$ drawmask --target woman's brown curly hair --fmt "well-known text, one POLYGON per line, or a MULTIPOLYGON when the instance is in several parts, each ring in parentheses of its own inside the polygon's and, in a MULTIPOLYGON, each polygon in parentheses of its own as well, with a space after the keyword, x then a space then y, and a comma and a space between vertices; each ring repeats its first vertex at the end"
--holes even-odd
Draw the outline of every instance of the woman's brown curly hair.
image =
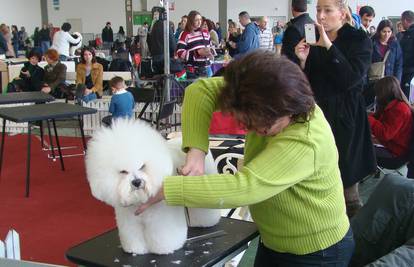
POLYGON ((286 58, 282 57, 277 57, 274 53, 259 50, 248 54, 242 58, 234 61, 227 66, 224 76, 225 81, 225 85, 221 92, 219 99, 219 104, 222 111, 234 115, 238 121, 244 125, 248 130, 257 129, 260 127, 266 127, 270 128, 276 120, 284 116, 292 116, 293 121, 308 121, 311 112, 315 106, 315 102, 311 88, 307 78, 298 66, 286 58))

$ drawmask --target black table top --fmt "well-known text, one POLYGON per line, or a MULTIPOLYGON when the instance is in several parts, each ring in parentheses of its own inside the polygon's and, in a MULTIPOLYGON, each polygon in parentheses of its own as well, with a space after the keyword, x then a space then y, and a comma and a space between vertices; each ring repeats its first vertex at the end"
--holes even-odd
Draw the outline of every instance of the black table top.
POLYGON ((168 266, 212 266, 230 254, 241 248, 258 235, 257 227, 254 223, 227 218, 223 217, 216 226, 208 228, 189 228, 188 237, 189 238, 222 230, 227 234, 211 238, 187 243, 182 248, 169 255, 157 255, 153 254, 137 255, 123 252, 120 243, 117 229, 112 230, 69 249, 66 253, 66 257, 71 261, 77 264, 88 266, 155 266, 159 267, 168 266))
POLYGON ((0 94, 0 105, 6 104, 25 103, 44 103, 54 101, 55 99, 54 97, 48 94, 41 92, 20 92, 18 93, 17 93, 0 94))
POLYGON ((66 118, 80 115, 93 114, 97 112, 97 110, 92 108, 83 107, 78 105, 63 103, 52 103, 50 104, 26 105, 22 106, 3 108, 0 109, 0 118, 2 118, 19 123, 24 122, 30 122, 43 120, 52 119, 66 118))

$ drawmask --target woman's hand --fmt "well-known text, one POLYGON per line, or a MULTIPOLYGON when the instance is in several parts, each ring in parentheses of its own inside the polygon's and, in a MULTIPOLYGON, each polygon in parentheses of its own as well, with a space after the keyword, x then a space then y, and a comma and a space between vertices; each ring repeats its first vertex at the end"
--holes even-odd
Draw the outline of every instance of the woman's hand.
POLYGON ((85 96, 91 94, 93 91, 90 89, 85 89, 84 94, 85 96))
POLYGON ((145 211, 147 209, 153 205, 161 201, 165 200, 163 186, 163 184, 157 194, 150 198, 149 198, 147 202, 139 206, 137 210, 135 211, 135 215, 139 215, 145 211))
POLYGON ((300 61, 300 65, 303 70, 305 67, 306 61, 309 55, 310 49, 310 45, 305 42, 305 39, 303 39, 296 45, 295 49, 295 53, 298 58, 300 61))
POLYGON ((197 50, 197 51, 200 56, 207 57, 211 57, 212 55, 211 50, 210 52, 210 48, 201 48, 197 50))
POLYGON ((206 156, 205 152, 199 149, 195 148, 190 148, 186 156, 186 161, 184 166, 179 171, 179 173, 185 176, 196 176, 203 175, 205 171, 205 156, 206 156))
POLYGON ((228 42, 228 43, 230 46, 231 47, 234 49, 236 49, 237 45, 235 42, 231 41, 228 42))
POLYGON ((49 93, 51 92, 51 88, 49 86, 45 86, 40 90, 44 93, 50 94, 49 93))
POLYGON ((30 75, 29 71, 21 71, 22 74, 29 78, 30 76, 30 75))
POLYGON ((329 38, 323 26, 324 25, 319 24, 316 22, 315 21, 315 26, 316 26, 320 35, 319 41, 315 44, 316 46, 325 47, 328 51, 332 45, 332 43, 329 38))

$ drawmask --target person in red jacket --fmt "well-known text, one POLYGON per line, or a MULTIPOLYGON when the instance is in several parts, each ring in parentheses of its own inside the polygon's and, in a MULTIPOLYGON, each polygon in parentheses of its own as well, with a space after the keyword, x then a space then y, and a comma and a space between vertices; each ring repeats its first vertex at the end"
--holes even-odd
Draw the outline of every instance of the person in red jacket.
POLYGON ((368 118, 374 140, 377 159, 378 165, 387 168, 393 169, 398 168, 404 164, 407 160, 410 143, 412 138, 413 118, 412 114, 413 109, 401 89, 399 81, 395 77, 387 76, 380 80, 375 85, 375 91, 377 104, 375 113, 369 115, 368 118), (378 144, 383 145, 378 147, 378 144))

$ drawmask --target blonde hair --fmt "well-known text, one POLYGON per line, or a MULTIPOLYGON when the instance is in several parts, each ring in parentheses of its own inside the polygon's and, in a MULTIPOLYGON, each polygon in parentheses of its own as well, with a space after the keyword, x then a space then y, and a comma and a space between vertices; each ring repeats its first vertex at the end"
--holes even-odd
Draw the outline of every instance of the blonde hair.
POLYGON ((338 7, 344 11, 346 15, 345 22, 346 23, 351 24, 349 25, 355 26, 354 20, 353 20, 351 12, 349 7, 348 0, 334 0, 334 2, 338 7))

